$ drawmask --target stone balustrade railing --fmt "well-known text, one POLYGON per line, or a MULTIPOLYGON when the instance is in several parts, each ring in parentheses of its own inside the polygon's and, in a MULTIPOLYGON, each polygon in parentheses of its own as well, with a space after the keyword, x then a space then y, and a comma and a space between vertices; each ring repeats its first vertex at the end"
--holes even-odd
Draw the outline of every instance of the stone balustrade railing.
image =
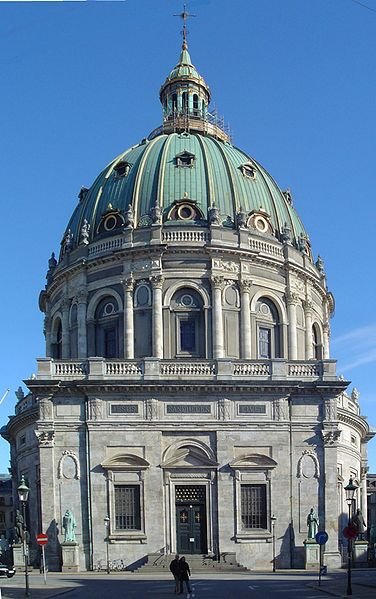
POLYGON ((336 362, 332 360, 314 361, 287 361, 283 359, 265 360, 162 360, 154 358, 147 358, 136 360, 115 360, 93 357, 84 361, 72 360, 57 360, 49 358, 41 358, 37 360, 38 364, 37 380, 108 380, 125 379, 131 381, 142 381, 161 380, 180 381, 185 379, 189 382, 206 380, 215 381, 232 381, 236 383, 240 381, 257 380, 297 380, 310 381, 314 380, 333 381, 337 379, 336 372, 336 362))

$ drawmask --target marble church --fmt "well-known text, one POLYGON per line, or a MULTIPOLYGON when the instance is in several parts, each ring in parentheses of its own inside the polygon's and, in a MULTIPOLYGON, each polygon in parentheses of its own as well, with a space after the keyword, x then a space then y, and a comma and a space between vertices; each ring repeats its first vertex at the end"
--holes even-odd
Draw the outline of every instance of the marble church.
POLYGON ((1 434, 10 442, 13 479, 25 478, 30 489, 28 508, 32 560, 37 558, 36 533, 48 533, 47 558, 50 570, 62 570, 63 518, 68 509, 75 517, 75 567, 82 571, 94 569, 107 560, 122 560, 129 570, 152 555, 197 554, 218 561, 229 555, 249 569, 271 569, 274 539, 276 568, 304 568, 307 515, 312 507, 319 518, 319 528, 328 532, 324 558, 329 567, 340 567, 347 510, 343 489, 351 476, 358 486, 357 505, 366 514, 367 443, 373 435, 359 410, 358 392, 346 393, 348 383, 336 373, 336 361, 330 357, 330 321, 335 301, 327 285, 323 261, 315 255, 290 193, 281 190, 267 170, 245 151, 236 147, 210 110, 211 90, 191 61, 184 29, 180 58, 159 89, 163 124, 107 164, 90 188, 81 188, 78 203, 64 232, 59 255, 50 257, 46 283, 38 302, 43 313, 47 356, 37 360, 36 376, 25 382, 29 392, 18 391, 15 412, 1 434))

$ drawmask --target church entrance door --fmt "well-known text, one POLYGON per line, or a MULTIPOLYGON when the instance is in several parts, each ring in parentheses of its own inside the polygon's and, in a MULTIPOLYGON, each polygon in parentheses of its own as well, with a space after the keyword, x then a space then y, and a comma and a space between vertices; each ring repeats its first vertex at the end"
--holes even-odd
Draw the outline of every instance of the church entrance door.
POLYGON ((176 498, 176 520, 177 542, 177 552, 180 554, 202 554, 207 552, 206 517, 206 505, 205 486, 178 486, 175 488, 176 498))

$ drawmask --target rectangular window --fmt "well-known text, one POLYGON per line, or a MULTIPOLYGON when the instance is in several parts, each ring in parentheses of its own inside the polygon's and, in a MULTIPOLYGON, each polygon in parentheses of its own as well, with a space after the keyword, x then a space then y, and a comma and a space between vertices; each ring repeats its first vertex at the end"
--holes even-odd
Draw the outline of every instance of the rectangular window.
POLYGON ((140 487, 137 485, 128 485, 126 486, 115 486, 115 528, 118 530, 141 530, 140 504, 140 487))
POLYGON ((0 511, 0 523, 5 523, 5 513, 2 511, 0 511))
POLYGON ((267 529, 267 513, 266 490, 266 486, 262 484, 258 485, 250 485, 241 485, 241 513, 242 529, 267 529))
POLYGON ((259 358, 271 358, 271 330, 267 328, 260 327, 258 332, 259 334, 259 358))
POLYGON ((196 323, 194 319, 189 319, 185 320, 181 319, 180 322, 180 350, 184 352, 196 352, 196 323))

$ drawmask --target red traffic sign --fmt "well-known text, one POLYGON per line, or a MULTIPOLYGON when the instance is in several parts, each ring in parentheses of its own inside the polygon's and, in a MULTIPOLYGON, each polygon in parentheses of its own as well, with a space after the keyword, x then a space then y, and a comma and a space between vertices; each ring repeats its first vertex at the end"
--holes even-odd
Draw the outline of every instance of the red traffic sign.
POLYGON ((36 538, 38 545, 43 546, 47 544, 48 542, 48 536, 45 534, 41 533, 36 536, 36 538))
POLYGON ((343 533, 345 537, 346 538, 352 540, 356 538, 358 534, 358 529, 354 525, 350 524, 343 529, 343 533))

